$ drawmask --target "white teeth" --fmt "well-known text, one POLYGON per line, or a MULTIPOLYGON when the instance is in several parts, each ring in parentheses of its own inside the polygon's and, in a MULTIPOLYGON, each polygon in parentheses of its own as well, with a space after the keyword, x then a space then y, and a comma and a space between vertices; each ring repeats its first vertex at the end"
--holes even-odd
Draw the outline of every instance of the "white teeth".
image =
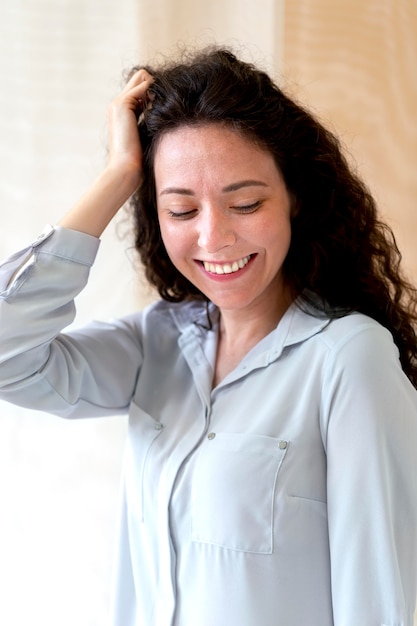
POLYGON ((251 257, 247 256, 243 258, 230 264, 226 264, 222 265, 210 263, 203 260, 204 267, 207 272, 209 272, 221 275, 222 274, 227 274, 234 273, 246 266, 249 261, 251 257))

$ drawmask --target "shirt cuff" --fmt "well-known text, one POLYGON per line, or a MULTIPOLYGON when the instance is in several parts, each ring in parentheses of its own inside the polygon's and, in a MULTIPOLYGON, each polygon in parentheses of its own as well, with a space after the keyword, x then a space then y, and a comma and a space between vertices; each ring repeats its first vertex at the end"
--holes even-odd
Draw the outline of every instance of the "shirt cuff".
POLYGON ((99 239, 91 235, 57 226, 48 225, 38 237, 30 245, 16 253, 4 261, 0 266, 0 293, 8 290, 15 282, 35 260, 38 254, 47 254, 76 262, 84 265, 91 266, 95 259, 100 243, 99 239))
POLYGON ((33 251, 37 254, 42 253, 49 254, 76 262, 85 265, 91 266, 95 259, 100 243, 99 239, 91 235, 78 231, 69 229, 59 226, 52 226, 48 225, 41 234, 32 244, 33 251))

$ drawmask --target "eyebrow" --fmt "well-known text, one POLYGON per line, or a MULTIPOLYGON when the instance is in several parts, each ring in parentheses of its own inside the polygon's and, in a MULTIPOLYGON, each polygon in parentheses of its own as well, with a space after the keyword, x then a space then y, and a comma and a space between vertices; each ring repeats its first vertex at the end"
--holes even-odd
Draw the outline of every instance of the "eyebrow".
POLYGON ((222 189, 222 192, 226 193, 236 191, 242 188, 255 186, 268 187, 266 183, 262 181, 249 179, 250 180, 244 180, 234 183, 231 184, 222 189))
MULTIPOLYGON (((222 193, 229 193, 247 187, 258 186, 265 187, 269 187, 265 182, 257 180, 247 179, 249 180, 244 180, 228 185, 222 189, 222 193)), ((196 194, 191 190, 186 188, 176 187, 167 187, 161 191, 160 195, 174 194, 181 195, 189 196, 193 196, 196 194)))

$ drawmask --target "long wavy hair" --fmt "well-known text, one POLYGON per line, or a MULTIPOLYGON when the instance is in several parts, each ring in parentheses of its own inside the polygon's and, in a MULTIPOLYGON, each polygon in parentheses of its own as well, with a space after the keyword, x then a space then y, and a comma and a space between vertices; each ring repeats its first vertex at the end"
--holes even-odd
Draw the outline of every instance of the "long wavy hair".
POLYGON ((272 154, 295 204, 290 249, 283 268, 285 278, 295 297, 308 305, 308 310, 334 318, 356 311, 370 316, 389 329, 399 350, 402 366, 412 383, 417 387, 416 290, 403 276, 400 269, 401 256, 390 228, 379 219, 375 202, 370 192, 345 159, 338 139, 309 112, 284 93, 265 72, 239 59, 230 50, 212 47, 183 57, 181 61, 167 62, 157 67, 145 66, 155 79, 149 90, 149 102, 140 118, 138 128, 144 154, 144 182, 131 200, 135 225, 135 245, 144 267, 146 277, 163 299, 176 302, 188 299, 205 299, 204 295, 175 268, 168 256, 162 241, 157 216, 154 171, 155 152, 163 134, 185 125, 224 124, 272 154))

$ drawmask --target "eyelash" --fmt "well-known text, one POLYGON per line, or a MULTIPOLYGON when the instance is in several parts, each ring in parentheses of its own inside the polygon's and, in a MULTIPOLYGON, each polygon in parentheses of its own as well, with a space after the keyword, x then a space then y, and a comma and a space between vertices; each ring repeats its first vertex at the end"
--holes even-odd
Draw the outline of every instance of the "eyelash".
POLYGON ((233 208, 238 210, 241 212, 245 213, 249 213, 254 211, 261 205, 261 201, 257 201, 253 203, 248 205, 235 206, 231 208, 233 208))
MULTIPOLYGON (((248 205, 240 205, 229 207, 242 213, 250 213, 255 211, 261 205, 261 201, 257 201, 253 203, 248 205)), ((194 213, 196 209, 191 209, 193 210, 182 212, 178 212, 168 211, 168 215, 173 218, 180 219, 189 219, 194 213)))
POLYGON ((178 219, 187 219, 191 217, 194 212, 194 210, 189 210, 191 211, 182 212, 178 212, 168 211, 169 218, 170 217, 178 219))

